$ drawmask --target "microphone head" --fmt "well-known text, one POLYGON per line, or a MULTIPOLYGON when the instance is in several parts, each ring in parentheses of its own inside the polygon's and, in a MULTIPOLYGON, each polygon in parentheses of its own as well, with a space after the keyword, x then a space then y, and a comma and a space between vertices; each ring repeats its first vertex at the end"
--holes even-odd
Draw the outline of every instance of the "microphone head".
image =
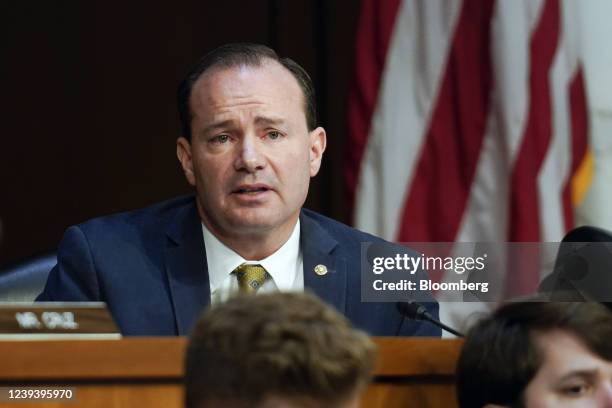
POLYGON ((413 301, 407 302, 397 302, 396 307, 399 313, 406 317, 410 319, 417 320, 422 320, 426 318, 428 313, 426 308, 422 305, 413 301))
POLYGON ((397 302, 396 307, 400 314, 407 318, 415 320, 424 320, 430 322, 439 327, 459 337, 464 337, 464 335, 450 327, 445 325, 432 316, 426 308, 422 305, 414 301, 407 302, 397 302))

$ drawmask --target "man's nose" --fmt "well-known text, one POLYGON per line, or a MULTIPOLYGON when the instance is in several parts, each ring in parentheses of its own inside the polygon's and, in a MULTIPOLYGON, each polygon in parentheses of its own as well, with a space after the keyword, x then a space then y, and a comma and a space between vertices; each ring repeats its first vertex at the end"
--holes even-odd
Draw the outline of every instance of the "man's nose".
POLYGON ((245 171, 252 173, 262 169, 265 167, 265 157, 262 153, 261 148, 256 137, 251 135, 246 135, 242 139, 239 145, 239 151, 235 163, 235 169, 239 171, 245 171))
POLYGON ((598 407, 603 408, 612 408, 612 381, 607 383, 606 383, 602 390, 601 389, 600 397, 600 401, 598 407))

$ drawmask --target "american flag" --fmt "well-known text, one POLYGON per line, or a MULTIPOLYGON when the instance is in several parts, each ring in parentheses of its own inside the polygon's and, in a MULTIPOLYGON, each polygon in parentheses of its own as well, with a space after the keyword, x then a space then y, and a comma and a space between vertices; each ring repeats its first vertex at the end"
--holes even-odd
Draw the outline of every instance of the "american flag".
MULTIPOLYGON (((581 49, 579 1, 547 0, 363 0, 357 38, 355 82, 349 100, 349 156, 346 175, 354 205, 354 223, 356 227, 393 241, 406 242, 438 241, 443 242, 535 242, 558 241, 575 225, 575 210, 584 199, 593 178, 594 160, 589 141, 589 123, 581 49)), ((541 278, 527 268, 512 283, 521 287, 535 287, 541 278)))

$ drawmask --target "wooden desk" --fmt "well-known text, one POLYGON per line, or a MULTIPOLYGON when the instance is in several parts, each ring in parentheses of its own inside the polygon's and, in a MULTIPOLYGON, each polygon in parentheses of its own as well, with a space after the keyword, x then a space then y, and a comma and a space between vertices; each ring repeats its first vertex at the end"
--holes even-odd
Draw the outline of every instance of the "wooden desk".
POLYGON ((394 408, 419 407, 452 408, 457 407, 455 396, 454 377, 455 368, 462 344, 462 340, 418 339, 386 338, 377 338, 375 342, 379 345, 379 350, 374 380, 363 395, 362 402, 362 408, 394 408))
MULTIPOLYGON (((122 340, 0 341, 0 386, 18 385, 33 386, 65 386, 74 387, 76 391, 75 400, 70 402, 38 402, 14 403, 0 402, 0 407, 27 408, 67 407, 74 408, 182 407, 183 392, 182 387, 183 355, 187 340, 183 338, 127 338, 122 340)), ((374 382, 364 394, 362 406, 366 408, 423 407, 454 407, 453 371, 462 342, 455 340, 378 338, 379 352, 374 382)))

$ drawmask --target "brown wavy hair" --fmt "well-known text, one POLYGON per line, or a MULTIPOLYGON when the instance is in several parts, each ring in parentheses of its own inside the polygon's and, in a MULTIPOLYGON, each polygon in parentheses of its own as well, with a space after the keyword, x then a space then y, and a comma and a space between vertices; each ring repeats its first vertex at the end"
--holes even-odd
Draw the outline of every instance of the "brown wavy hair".
POLYGON ((186 404, 188 408, 219 406, 255 407, 271 396, 293 401, 309 400, 315 406, 332 407, 348 400, 368 382, 375 358, 375 346, 366 334, 352 328, 347 319, 313 295, 300 293, 276 293, 253 296, 238 296, 225 303, 208 309, 200 318, 192 334, 186 356, 186 404))

